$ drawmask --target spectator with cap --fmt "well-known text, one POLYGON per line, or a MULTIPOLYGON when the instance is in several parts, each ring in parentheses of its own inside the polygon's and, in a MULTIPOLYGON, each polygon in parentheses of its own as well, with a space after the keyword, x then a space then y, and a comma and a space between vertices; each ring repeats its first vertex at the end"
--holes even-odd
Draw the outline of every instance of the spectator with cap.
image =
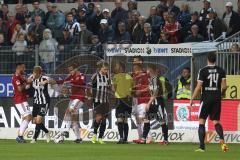
POLYGON ((89 53, 92 55, 94 55, 98 57, 103 58, 104 54, 102 45, 100 41, 99 40, 98 36, 96 35, 92 35, 91 40, 91 44, 89 49, 89 53))
POLYGON ((132 39, 133 43, 138 44, 140 44, 141 38, 142 38, 144 34, 144 30, 145 18, 144 16, 140 16, 139 15, 137 24, 133 27, 132 34, 132 39))
POLYGON ((152 6, 150 9, 150 15, 146 20, 146 22, 150 24, 152 28, 152 32, 156 33, 154 34, 159 34, 160 32, 160 28, 162 28, 164 24, 164 22, 163 18, 157 15, 157 8, 156 6, 152 6))
POLYGON ((127 31, 126 24, 124 22, 120 21, 117 25, 118 27, 117 31, 116 31, 114 36, 113 41, 117 43, 121 43, 130 42, 131 40, 131 38, 129 32, 127 31))
POLYGON ((163 17, 163 13, 168 11, 167 0, 160 0, 160 3, 157 7, 158 16, 163 17))
POLYGON ((1 7, 0 13, 0 17, 1 17, 3 21, 7 22, 8 21, 8 17, 9 9, 7 4, 2 4, 1 7))
POLYGON ((86 9, 84 8, 80 9, 80 11, 78 13, 77 18, 77 22, 80 23, 86 23, 87 21, 86 9))
POLYGON ((103 19, 106 19, 108 23, 109 27, 110 26, 112 25, 112 21, 109 9, 105 8, 105 10, 104 8, 102 12, 103 16, 103 19))
POLYGON ((0 18, 0 33, 4 35, 4 37, 5 41, 8 37, 8 30, 10 29, 8 29, 6 24, 3 20, 1 16, 0 18))
POLYGON ((167 0, 168 7, 168 11, 169 13, 174 14, 175 17, 179 17, 178 16, 180 12, 180 8, 179 7, 175 5, 175 0, 167 0))
POLYGON ((152 28, 150 23, 145 23, 144 26, 144 32, 142 38, 141 36, 140 44, 156 44, 157 42, 158 37, 157 37, 156 33, 152 32, 152 28))
POLYGON ((40 8, 40 4, 39 0, 34 0, 32 4, 33 7, 33 11, 31 13, 33 22, 36 15, 37 16, 38 15, 39 17, 40 15, 43 22, 45 21, 45 12, 41 9, 40 8))
POLYGON ((203 8, 200 12, 199 16, 199 20, 203 22, 204 24, 207 18, 207 16, 210 10, 214 8, 211 7, 211 0, 203 0, 203 8))
POLYGON ((191 28, 191 30, 192 34, 188 36, 185 40, 185 42, 200 42, 204 41, 204 37, 198 33, 199 31, 199 27, 197 25, 193 25, 191 28))
POLYGON ((31 15, 29 13, 27 16, 26 14, 24 18, 25 22, 22 26, 23 31, 25 34, 26 36, 29 32, 29 31, 33 24, 32 21, 31 15))
POLYGON ((44 24, 46 25, 47 20, 48 22, 49 17, 52 12, 52 3, 51 2, 47 2, 46 5, 47 12, 46 13, 44 24))
POLYGON ((113 41, 114 33, 113 29, 108 25, 108 23, 107 19, 102 19, 100 22, 100 28, 101 26, 99 33, 99 39, 102 44, 106 43, 111 42, 113 41))
POLYGON ((67 12, 66 19, 66 24, 64 28, 65 29, 69 31, 70 32, 70 36, 74 39, 76 39, 79 35, 80 30, 81 32, 80 25, 79 23, 74 21, 73 16, 73 15, 70 11, 68 14, 67 12))
POLYGON ((6 24, 6 25, 9 30, 8 35, 8 41, 10 41, 14 32, 14 30, 17 24, 19 24, 19 21, 15 19, 15 16, 13 12, 9 12, 8 15, 8 20, 6 24))
POLYGON ((217 14, 215 10, 211 8, 211 9, 208 10, 208 17, 209 17, 207 21, 206 22, 205 29, 206 27, 206 40, 210 40, 211 41, 216 39, 220 37, 221 36, 225 36, 226 32, 226 26, 222 20, 218 18, 217 14))
POLYGON ((92 25, 93 30, 93 34, 95 35, 98 35, 99 33, 100 27, 100 23, 101 19, 104 19, 103 16, 101 9, 101 6, 98 4, 96 4, 95 7, 95 12, 96 16, 95 14, 93 21, 93 27, 92 25))
POLYGON ((42 42, 43 36, 42 38, 43 34, 43 30, 44 31, 46 27, 42 24, 42 21, 41 16, 36 16, 34 20, 34 21, 33 25, 29 28, 29 33, 34 33, 35 37, 35 39, 34 43, 36 44, 40 44, 41 40, 42 42))
POLYGON ((52 6, 52 13, 50 15, 48 20, 46 24, 49 29, 51 30, 54 37, 57 38, 60 36, 65 25, 65 16, 62 11, 58 10, 57 5, 55 2, 52 6))
POLYGON ((118 25, 119 21, 123 21, 126 22, 127 20, 127 12, 122 6, 122 0, 115 0, 115 9, 111 12, 111 16, 113 23, 113 28, 116 32, 118 29, 118 25))
POLYGON ((233 6, 232 2, 227 2, 225 6, 226 6, 226 10, 224 14, 223 15, 223 20, 225 23, 227 27, 227 36, 230 36, 236 33, 240 30, 240 18, 238 14, 238 13, 233 10, 233 6))
POLYGON ((174 14, 170 14, 168 17, 168 21, 166 22, 164 28, 163 26, 163 31, 167 33, 169 36, 169 43, 171 44, 175 44, 179 42, 179 32, 181 28, 181 24, 180 23, 176 21, 174 14))

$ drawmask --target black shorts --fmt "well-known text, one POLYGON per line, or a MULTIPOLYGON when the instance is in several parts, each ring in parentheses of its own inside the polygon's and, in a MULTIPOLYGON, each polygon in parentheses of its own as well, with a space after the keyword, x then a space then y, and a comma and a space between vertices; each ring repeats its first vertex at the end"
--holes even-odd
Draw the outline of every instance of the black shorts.
POLYGON ((151 105, 149 109, 146 113, 146 119, 151 120, 155 119, 159 121, 161 123, 167 123, 167 114, 163 100, 159 101, 158 100, 158 104, 155 104, 151 105))
POLYGON ((202 98, 200 105, 199 112, 199 117, 200 119, 204 119, 206 120, 209 115, 211 121, 212 120, 218 120, 216 121, 220 120, 221 110, 221 96, 208 95, 210 96, 205 96, 205 98, 202 98))
POLYGON ((94 102, 93 106, 94 108, 94 114, 96 115, 100 114, 101 115, 107 116, 111 111, 109 105, 109 103, 104 103, 94 102))
POLYGON ((32 116, 35 117, 40 116, 44 117, 47 113, 49 108, 49 104, 34 104, 33 107, 32 116))
POLYGON ((116 108, 116 112, 115 114, 116 118, 129 118, 131 116, 132 110, 132 98, 124 98, 120 99, 117 99, 116 108))

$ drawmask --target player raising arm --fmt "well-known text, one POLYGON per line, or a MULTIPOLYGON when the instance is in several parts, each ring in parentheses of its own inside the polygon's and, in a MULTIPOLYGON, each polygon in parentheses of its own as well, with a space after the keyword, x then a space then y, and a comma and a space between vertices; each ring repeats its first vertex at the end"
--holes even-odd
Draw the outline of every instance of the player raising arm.
MULTIPOLYGON (((222 96, 224 96, 227 88, 226 83, 226 76, 225 71, 221 68, 215 65, 216 59, 216 54, 214 53, 209 53, 207 59, 207 61, 208 65, 200 70, 198 76, 198 82, 193 94, 192 99, 194 99, 198 96, 201 91, 202 91, 201 98, 201 100, 199 112, 199 127, 198 132, 200 143, 200 148, 195 151, 198 152, 205 152, 205 145, 204 141, 205 137, 205 123, 208 116, 210 116, 210 120, 212 120, 215 126, 215 129, 220 138, 220 143, 222 151, 224 152, 228 151, 228 148, 224 141, 224 137, 222 125, 219 123, 221 112, 221 100, 222 96)), ((192 100, 191 100, 190 104, 192 105, 192 100)))
POLYGON ((27 79, 24 78, 25 68, 25 64, 21 63, 18 63, 16 66, 16 71, 12 78, 12 82, 14 90, 14 101, 15 105, 21 116, 22 120, 18 133, 18 137, 16 139, 17 142, 20 143, 26 143, 26 142, 23 137, 24 133, 27 128, 29 123, 32 119, 31 113, 32 113, 29 107, 29 105, 27 101, 27 97, 26 88, 28 88, 29 83, 27 79))

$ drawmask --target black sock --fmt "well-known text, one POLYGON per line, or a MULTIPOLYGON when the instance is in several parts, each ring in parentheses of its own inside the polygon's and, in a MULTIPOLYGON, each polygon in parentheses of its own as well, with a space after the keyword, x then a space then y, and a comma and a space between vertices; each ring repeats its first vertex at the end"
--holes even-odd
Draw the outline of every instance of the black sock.
POLYGON ((122 122, 118 122, 118 129, 120 137, 120 139, 123 139, 124 125, 124 123, 122 122))
POLYGON ((106 120, 103 120, 101 123, 99 131, 99 138, 102 138, 106 129, 106 120))
POLYGON ((205 125, 201 124, 199 126, 198 132, 199 136, 200 146, 201 149, 205 149, 205 142, 204 144, 205 136, 205 125))
POLYGON ((127 141, 128 140, 128 136, 129 128, 128 123, 124 123, 124 141, 127 141))
POLYGON ((215 125, 215 129, 220 138, 220 140, 224 140, 224 138, 223 129, 221 124, 218 123, 215 125))
POLYGON ((146 139, 150 130, 150 123, 144 123, 143 134, 143 138, 146 139))
POLYGON ((40 124, 36 124, 35 128, 35 132, 33 138, 33 139, 37 140, 38 136, 39 136, 40 132, 41 129, 40 124))
POLYGON ((94 134, 97 134, 98 129, 100 125, 100 123, 97 123, 95 119, 93 126, 94 126, 94 134))
POLYGON ((48 130, 42 122, 41 124, 38 125, 40 125, 40 129, 41 129, 46 133, 50 132, 48 130))
POLYGON ((165 141, 168 141, 168 126, 166 124, 162 124, 161 127, 162 127, 162 131, 164 138, 165 141))

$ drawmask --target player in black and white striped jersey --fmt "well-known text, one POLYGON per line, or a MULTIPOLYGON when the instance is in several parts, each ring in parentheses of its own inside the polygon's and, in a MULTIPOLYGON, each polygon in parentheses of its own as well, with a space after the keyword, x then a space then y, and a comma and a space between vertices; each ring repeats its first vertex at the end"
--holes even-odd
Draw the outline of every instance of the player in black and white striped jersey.
POLYGON ((99 134, 98 141, 100 144, 104 144, 104 142, 102 140, 106 127, 106 119, 110 110, 108 100, 108 93, 110 85, 110 81, 108 73, 109 69, 109 64, 101 61, 101 62, 98 63, 98 66, 99 70, 93 75, 91 79, 92 81, 91 86, 92 84, 92 89, 91 91, 93 99, 93 103, 95 116, 94 127, 94 135, 92 139, 92 142, 95 143, 97 142, 97 132, 99 128, 99 134))
POLYGON ((33 110, 32 115, 34 119, 33 118, 33 123, 35 123, 36 124, 35 131, 33 138, 34 139, 30 142, 32 143, 36 143, 38 137, 41 129, 42 130, 46 133, 47 142, 51 141, 50 140, 50 137, 48 129, 46 129, 46 128, 42 122, 45 115, 47 114, 50 102, 50 97, 48 91, 48 84, 52 82, 49 78, 50 77, 44 76, 42 74, 42 68, 39 66, 35 66, 33 70, 33 74, 28 78, 32 80, 32 86, 34 89, 34 99, 33 110))

